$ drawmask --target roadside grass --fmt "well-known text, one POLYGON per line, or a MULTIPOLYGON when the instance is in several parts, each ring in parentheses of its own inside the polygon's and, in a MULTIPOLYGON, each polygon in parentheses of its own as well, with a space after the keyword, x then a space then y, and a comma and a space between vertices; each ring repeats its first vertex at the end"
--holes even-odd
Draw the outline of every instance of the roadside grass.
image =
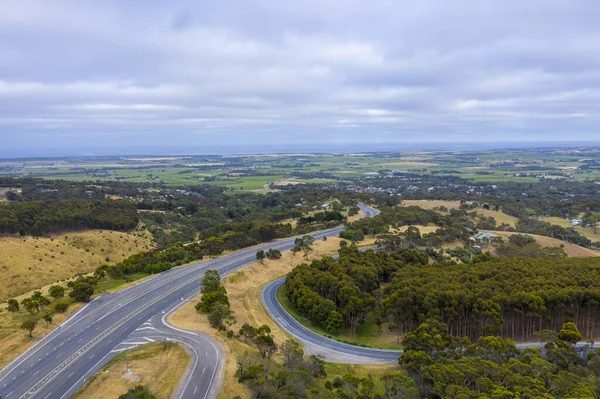
MULTIPOLYGON (((231 328, 237 332, 243 324, 247 323, 256 327, 264 324, 269 325, 276 342, 279 344, 292 337, 275 322, 271 318, 260 301, 260 295, 265 285, 285 275, 296 266, 324 256, 335 254, 339 248, 340 238, 332 237, 325 241, 319 241, 315 242, 313 251, 305 258, 300 254, 293 255, 290 251, 283 251, 281 259, 275 260, 265 259, 264 263, 256 262, 244 267, 243 269, 224 278, 222 282, 227 291, 231 308, 238 322, 231 328)), ((236 355, 246 351, 253 352, 254 348, 237 339, 228 339, 225 335, 210 326, 207 319, 207 315, 197 312, 194 307, 201 298, 197 296, 169 316, 168 322, 178 328, 195 331, 200 331, 216 339, 224 347, 225 355, 222 388, 218 396, 219 399, 230 399, 236 396, 248 397, 248 390, 246 386, 238 383, 234 375, 236 370, 236 355)), ((373 245, 375 238, 369 238, 361 245, 373 245)))
MULTIPOLYGON (((0 347, 3 349, 0 352, 0 368, 5 366, 52 331, 71 314, 86 304, 76 302, 68 296, 68 289, 67 287, 64 297, 56 300, 49 297, 52 301, 50 305, 45 309, 41 309, 39 313, 31 314, 25 310, 22 306, 18 312, 14 313, 7 312, 6 303, 0 305, 0 347), (22 321, 32 318, 36 319, 38 323, 33 333, 33 337, 29 337, 27 332, 20 328, 22 321), (70 305, 65 313, 55 313, 53 310, 56 303, 65 303, 70 305), (49 325, 42 318, 46 312, 50 313, 53 318, 53 323, 49 325)), ((106 291, 109 292, 121 289, 142 279, 150 275, 142 273, 138 273, 119 279, 113 279, 101 280, 95 288, 94 298, 106 291)), ((44 295, 48 296, 48 291, 50 284, 39 289, 44 295)), ((19 302, 26 297, 31 296, 31 292, 15 297, 19 302)), ((65 286, 64 282, 58 285, 65 286)))
POLYGON ((129 351, 127 355, 130 369, 132 373, 128 378, 124 378, 126 371, 125 353, 118 354, 83 387, 74 397, 80 399, 115 398, 138 385, 146 386, 158 399, 165 399, 173 397, 190 363, 191 357, 183 346, 170 342, 158 342, 141 346, 129 351))
POLYGON ((151 248, 151 241, 146 232, 125 233, 106 230, 93 230, 82 232, 71 233, 47 237, 0 237, 0 297, 0 302, 41 287, 71 278, 77 274, 93 272, 100 264, 115 263, 133 254, 151 248))
POLYGON ((0 370, 7 365, 49 333, 59 324, 67 318, 71 314, 78 310, 84 304, 80 303, 76 303, 71 299, 64 298, 57 301, 53 301, 50 307, 59 301, 71 304, 65 313, 56 313, 52 315, 53 319, 53 323, 49 325, 41 318, 45 311, 41 311, 39 314, 31 315, 22 309, 18 312, 14 314, 10 313, 4 309, 0 310, 0 348, 0 370), (29 337, 28 332, 20 328, 22 322, 30 318, 34 318, 39 319, 36 327, 33 333, 33 337, 29 337))

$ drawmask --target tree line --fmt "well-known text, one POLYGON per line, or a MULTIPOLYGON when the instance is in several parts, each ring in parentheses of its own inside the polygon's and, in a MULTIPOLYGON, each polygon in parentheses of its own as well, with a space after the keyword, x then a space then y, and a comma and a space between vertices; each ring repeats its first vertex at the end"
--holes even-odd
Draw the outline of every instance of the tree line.
POLYGON ((39 236, 68 231, 87 229, 105 229, 123 231, 135 228, 139 221, 135 205, 129 201, 111 200, 65 200, 60 202, 48 201, 17 202, 0 205, 0 234, 14 234, 39 236))

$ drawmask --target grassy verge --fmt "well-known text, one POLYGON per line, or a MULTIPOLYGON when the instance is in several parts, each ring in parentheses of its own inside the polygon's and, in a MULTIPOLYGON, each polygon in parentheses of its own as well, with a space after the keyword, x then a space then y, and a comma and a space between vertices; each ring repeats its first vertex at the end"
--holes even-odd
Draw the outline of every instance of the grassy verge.
POLYGON ((190 361, 190 356, 182 346, 171 342, 144 345, 128 352, 130 375, 126 375, 126 365, 124 353, 118 354, 83 387, 74 397, 79 399, 108 398, 115 398, 138 385, 146 386, 159 399, 171 398, 185 373, 190 361))
POLYGON ((5 310, 0 311, 0 346, 2 349, 0 352, 0 369, 7 365, 49 333, 59 324, 67 318, 71 314, 80 308, 84 304, 76 303, 70 299, 65 298, 58 301, 70 304, 66 313, 56 313, 52 315, 53 319, 53 324, 48 324, 41 318, 45 311, 32 315, 22 309, 14 314, 10 313, 5 310), (38 319, 37 326, 33 332, 33 336, 29 337, 28 333, 20 328, 23 321, 30 318, 34 318, 38 319))
POLYGON ((343 332, 337 335, 330 334, 325 330, 319 326, 315 325, 305 317, 299 314, 296 309, 292 306, 287 297, 285 285, 283 285, 277 292, 278 299, 284 308, 293 317, 304 326, 319 334, 338 341, 359 346, 387 349, 402 349, 402 346, 398 344, 396 335, 388 331, 386 325, 378 326, 375 319, 369 316, 361 326, 357 327, 356 335, 353 337, 348 334, 343 332))

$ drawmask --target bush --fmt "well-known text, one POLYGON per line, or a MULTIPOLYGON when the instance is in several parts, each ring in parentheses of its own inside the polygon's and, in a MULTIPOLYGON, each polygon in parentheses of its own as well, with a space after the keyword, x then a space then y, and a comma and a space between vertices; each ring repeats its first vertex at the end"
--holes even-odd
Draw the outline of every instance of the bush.
POLYGON ((55 304, 54 309, 56 312, 61 313, 65 312, 68 308, 68 305, 69 304, 60 302, 55 304))

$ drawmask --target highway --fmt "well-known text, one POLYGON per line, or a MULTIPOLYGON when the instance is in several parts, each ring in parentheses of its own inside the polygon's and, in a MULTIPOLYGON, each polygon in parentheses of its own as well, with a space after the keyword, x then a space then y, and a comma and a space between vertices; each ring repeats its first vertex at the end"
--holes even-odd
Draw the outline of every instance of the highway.
MULTIPOLYGON (((0 371, 0 395, 1 399, 26 398, 55 399, 68 398, 78 391, 81 386, 110 360, 119 351, 149 342, 168 339, 182 343, 192 355, 192 365, 177 394, 177 398, 206 398, 216 396, 219 387, 217 381, 223 358, 222 351, 218 344, 205 335, 173 328, 166 321, 166 316, 198 293, 200 282, 206 270, 215 269, 223 276, 256 261, 256 252, 261 249, 275 248, 282 251, 292 249, 295 237, 242 250, 230 255, 177 268, 158 274, 117 292, 100 296, 86 305, 22 355, 0 371)), ((311 234, 317 241, 325 236, 337 236, 344 228, 339 227, 311 234)), ((378 212, 373 209, 360 204, 365 217, 370 217, 378 212)))

